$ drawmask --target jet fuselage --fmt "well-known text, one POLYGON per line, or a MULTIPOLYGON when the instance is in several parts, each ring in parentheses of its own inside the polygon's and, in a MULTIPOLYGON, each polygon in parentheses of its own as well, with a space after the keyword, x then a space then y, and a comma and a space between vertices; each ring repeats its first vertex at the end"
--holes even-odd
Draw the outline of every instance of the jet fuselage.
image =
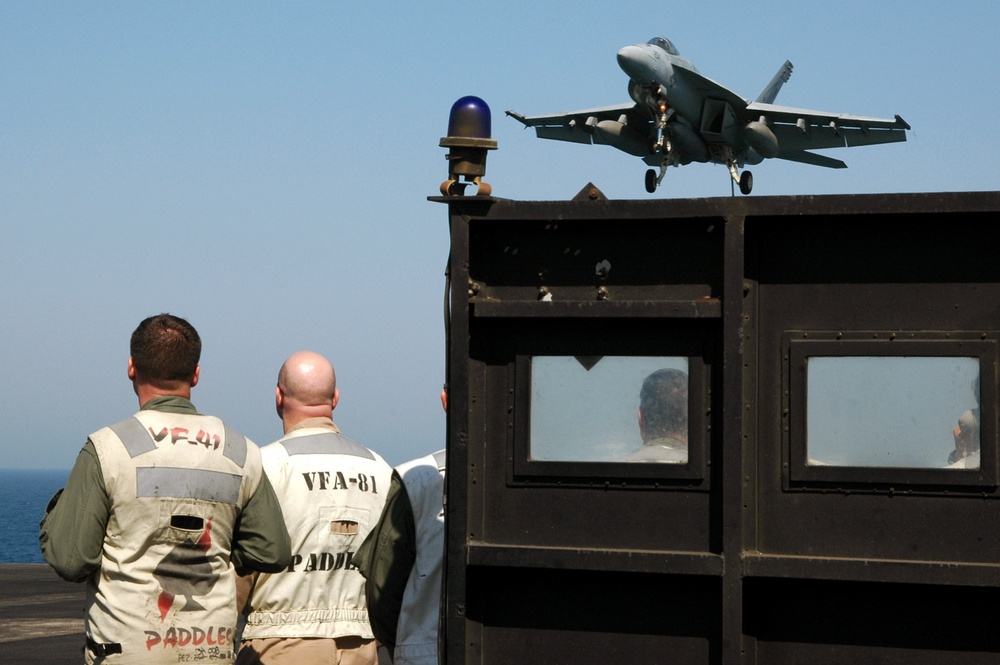
MULTIPOLYGON (((630 79, 629 94, 636 103, 648 107, 657 96, 662 97, 673 111, 691 123, 696 123, 701 111, 702 96, 678 82, 674 68, 682 68, 698 73, 693 64, 681 56, 672 54, 658 45, 647 43, 623 47, 617 54, 618 64, 630 79)), ((651 110, 651 117, 655 117, 655 105, 651 110)))

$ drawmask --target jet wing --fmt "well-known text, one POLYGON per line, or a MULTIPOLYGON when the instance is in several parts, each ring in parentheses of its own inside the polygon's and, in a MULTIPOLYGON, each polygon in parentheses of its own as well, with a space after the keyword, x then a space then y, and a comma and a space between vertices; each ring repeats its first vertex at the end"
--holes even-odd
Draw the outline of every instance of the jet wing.
POLYGON ((505 114, 512 117, 527 127, 534 127, 538 138, 567 141, 588 144, 593 144, 593 125, 603 120, 611 120, 618 121, 624 115, 635 123, 635 104, 621 104, 549 115, 525 116, 509 109, 505 114))
MULTIPOLYGON (((877 118, 817 111, 755 102, 747 105, 747 112, 753 119, 764 115, 778 141, 781 153, 828 148, 861 146, 905 141, 910 125, 897 115, 894 119, 877 118)), ((817 162, 804 160, 794 160, 810 163, 817 162)), ((780 158, 788 158, 781 154, 780 158)))

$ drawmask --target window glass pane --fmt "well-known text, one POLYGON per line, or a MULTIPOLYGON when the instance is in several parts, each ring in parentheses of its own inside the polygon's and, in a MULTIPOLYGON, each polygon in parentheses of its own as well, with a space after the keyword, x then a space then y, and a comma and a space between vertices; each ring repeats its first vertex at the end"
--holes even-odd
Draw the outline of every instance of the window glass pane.
POLYGON ((979 359, 948 357, 809 357, 807 362, 807 453, 809 465, 924 468, 978 468, 980 443, 979 424, 979 359))
POLYGON ((688 362, 686 357, 619 357, 534 356, 531 361, 530 459, 542 461, 653 461, 683 463, 687 461, 688 362), (645 408, 639 403, 643 384, 647 384, 645 408))

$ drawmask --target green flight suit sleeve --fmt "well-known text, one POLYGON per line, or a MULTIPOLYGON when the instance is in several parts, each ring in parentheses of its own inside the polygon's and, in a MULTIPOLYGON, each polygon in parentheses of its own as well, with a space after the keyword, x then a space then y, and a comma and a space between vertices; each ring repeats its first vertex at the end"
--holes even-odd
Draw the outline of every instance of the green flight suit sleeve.
POLYGON ((264 472, 256 490, 243 509, 237 523, 234 533, 231 556, 231 561, 238 574, 245 575, 255 571, 269 573, 277 573, 287 568, 291 560, 291 546, 280 505, 268 478, 264 472))
POLYGON ((93 443, 88 440, 78 456, 65 487, 57 493, 49 503, 46 514, 40 523, 39 541, 43 557, 63 579, 80 583, 100 567, 106 529, 110 514, 110 504, 99 461, 93 443))
POLYGON ((377 640, 391 650, 395 647, 398 623, 405 589, 416 558, 416 534, 412 508, 405 488, 399 475, 394 470, 385 506, 377 525, 368 535, 353 560, 355 565, 366 578, 366 593, 369 617, 373 633, 377 640))

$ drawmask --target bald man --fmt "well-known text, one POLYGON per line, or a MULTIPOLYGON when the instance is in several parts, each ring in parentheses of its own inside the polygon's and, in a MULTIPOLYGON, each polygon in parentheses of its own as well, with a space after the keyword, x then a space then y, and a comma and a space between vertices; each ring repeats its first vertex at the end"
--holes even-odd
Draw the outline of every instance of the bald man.
POLYGON ((339 401, 334 368, 326 357, 304 350, 289 357, 280 370, 275 395, 276 409, 286 436, 262 449, 263 466, 279 499, 292 545, 292 563, 284 572, 241 578, 237 603, 249 613, 237 664, 278 665, 288 663, 307 665, 338 663, 342 665, 376 665, 377 654, 364 595, 364 579, 351 565, 355 553, 380 516, 390 484, 391 468, 378 454, 341 435, 331 416, 339 401))

